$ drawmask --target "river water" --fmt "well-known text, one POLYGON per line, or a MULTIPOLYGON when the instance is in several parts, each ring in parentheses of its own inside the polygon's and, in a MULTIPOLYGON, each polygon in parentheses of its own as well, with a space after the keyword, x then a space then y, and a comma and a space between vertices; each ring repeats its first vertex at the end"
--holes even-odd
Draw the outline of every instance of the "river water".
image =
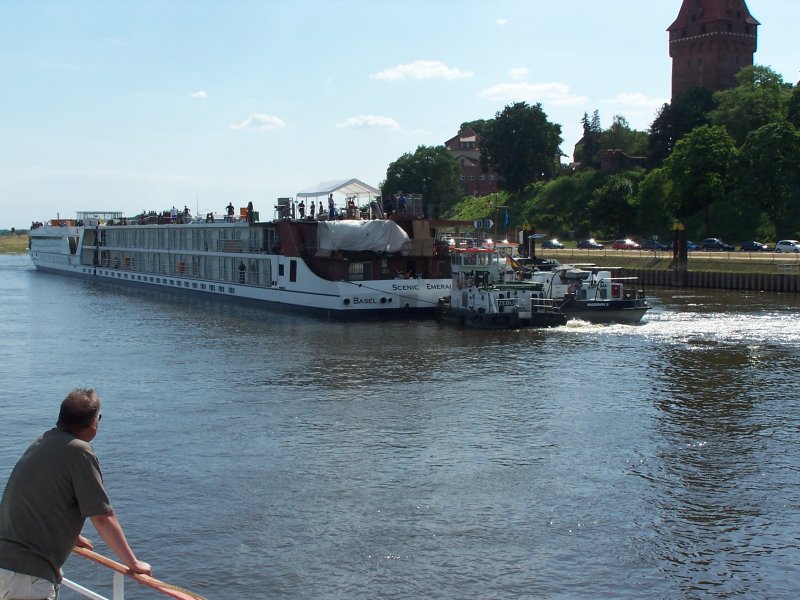
MULTIPOLYGON (((95 442, 109 493, 135 552, 153 565, 154 575, 214 599, 379 598, 795 598, 800 592, 800 392, 800 296, 671 289, 649 290, 653 308, 640 326, 595 326, 576 323, 547 331, 473 332, 425 321, 334 323, 264 310, 101 285, 33 271, 26 256, 0 256, 0 370, 4 387, 1 403, 0 487, 29 441, 54 424, 60 400, 74 386, 95 386, 103 400, 103 420, 95 442)), ((65 574, 110 595, 110 576, 80 558, 70 558, 65 574)), ((126 598, 155 598, 131 583, 126 598)), ((90 524, 84 532, 99 540, 90 524)))

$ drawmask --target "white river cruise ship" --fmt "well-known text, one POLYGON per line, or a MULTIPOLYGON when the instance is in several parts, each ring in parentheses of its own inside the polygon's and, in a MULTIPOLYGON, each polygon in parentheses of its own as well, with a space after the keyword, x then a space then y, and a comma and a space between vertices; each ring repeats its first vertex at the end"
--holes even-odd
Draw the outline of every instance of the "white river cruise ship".
POLYGON ((422 218, 422 201, 410 202, 406 213, 385 217, 374 196, 359 208, 359 192, 379 192, 354 179, 278 201, 275 219, 262 223, 252 209, 241 208, 239 216, 190 216, 171 212, 142 214, 128 219, 118 212, 79 211, 75 219, 56 219, 30 230, 30 257, 37 270, 136 286, 282 306, 311 312, 324 317, 350 317, 358 315, 394 316, 435 313, 439 298, 450 294, 451 278, 446 238, 462 223, 422 218), (346 194, 346 208, 332 218, 326 212, 313 218, 298 211, 300 201, 336 192, 346 194))

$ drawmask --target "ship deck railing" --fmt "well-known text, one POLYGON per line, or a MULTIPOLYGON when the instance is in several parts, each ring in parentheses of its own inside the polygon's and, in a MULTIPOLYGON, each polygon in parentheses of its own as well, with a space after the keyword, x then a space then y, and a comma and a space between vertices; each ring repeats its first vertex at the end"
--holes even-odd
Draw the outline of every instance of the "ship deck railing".
POLYGON ((203 596, 185 589, 145 575, 130 573, 126 566, 109 558, 87 549, 75 547, 72 553, 92 561, 113 572, 113 596, 109 598, 98 593, 67 578, 62 579, 61 585, 74 591, 86 598, 93 600, 125 600, 125 581, 126 577, 139 584, 150 588, 164 596, 178 600, 206 600, 203 596))

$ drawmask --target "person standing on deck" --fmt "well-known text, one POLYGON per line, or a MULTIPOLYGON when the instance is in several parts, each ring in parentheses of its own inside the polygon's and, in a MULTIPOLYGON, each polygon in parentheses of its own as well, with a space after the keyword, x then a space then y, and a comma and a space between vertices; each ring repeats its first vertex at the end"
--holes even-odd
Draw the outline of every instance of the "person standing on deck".
POLYGON ((92 543, 81 534, 85 519, 89 517, 100 535, 132 573, 151 575, 151 567, 148 563, 138 560, 128 543, 103 486, 99 463, 90 443, 96 436, 101 418, 99 398, 93 389, 75 389, 69 393, 62 403, 56 428, 42 434, 28 449, 15 466, 7 482, 0 505, 0 599, 55 599, 62 576, 61 569, 74 546, 92 549, 92 543))
POLYGON ((330 221, 334 220, 335 216, 335 205, 332 192, 330 193, 328 199, 328 220, 330 221))
POLYGON ((407 198, 403 192, 401 191, 399 194, 398 207, 398 211, 401 216, 405 216, 407 208, 407 198))

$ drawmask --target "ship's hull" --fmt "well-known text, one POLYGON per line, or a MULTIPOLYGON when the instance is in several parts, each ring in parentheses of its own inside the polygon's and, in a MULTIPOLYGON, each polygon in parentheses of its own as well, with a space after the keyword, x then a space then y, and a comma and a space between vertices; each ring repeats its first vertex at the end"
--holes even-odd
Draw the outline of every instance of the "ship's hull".
POLYGON ((561 306, 561 310, 571 319, 578 319, 599 324, 611 323, 630 324, 635 324, 640 322, 645 314, 651 308, 643 299, 627 300, 595 301, 577 301, 571 298, 561 306))
POLYGON ((482 312, 442 305, 437 313, 437 318, 441 321, 457 325, 464 328, 470 328, 490 330, 533 328, 544 328, 560 326, 565 324, 567 319, 564 314, 556 312, 510 312, 496 313, 482 312))

